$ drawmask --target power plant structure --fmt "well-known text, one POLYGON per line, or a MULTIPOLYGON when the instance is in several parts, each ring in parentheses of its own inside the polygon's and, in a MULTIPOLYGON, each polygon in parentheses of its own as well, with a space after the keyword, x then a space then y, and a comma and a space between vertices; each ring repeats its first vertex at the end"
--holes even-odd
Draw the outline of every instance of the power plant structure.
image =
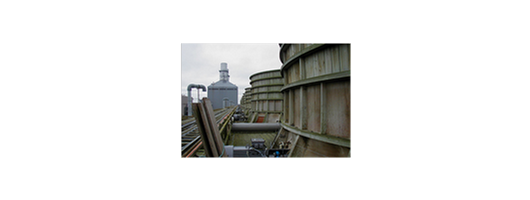
POLYGON ((224 108, 228 106, 237 105, 238 101, 238 87, 235 85, 229 82, 229 71, 226 63, 222 62, 219 72, 220 80, 216 82, 211 84, 208 88, 207 95, 211 102, 213 107, 213 109, 217 109, 224 108))
POLYGON ((240 101, 240 105, 245 115, 249 115, 251 104, 251 87, 247 87, 246 89, 245 87, 245 91, 240 101))
POLYGON ((280 116, 282 112, 283 106, 283 97, 281 89, 284 85, 280 69, 276 70, 272 70, 260 72, 254 74, 250 76, 251 92, 251 107, 250 122, 255 122, 260 123, 267 122, 271 123, 275 122, 279 122, 280 116))
MULTIPOLYGON (((198 151, 198 145, 192 150, 185 149, 183 144, 183 157, 222 157, 224 152, 231 157, 350 157, 350 76, 350 44, 280 44, 279 56, 282 66, 278 69, 258 72, 249 76, 251 88, 246 88, 239 106, 232 107, 217 111, 215 115, 218 121, 220 143, 224 148, 214 144, 211 139, 215 137, 214 131, 203 131, 212 149, 220 149, 216 154, 212 152, 198 151)), ((221 80, 228 82, 228 68, 221 63, 221 80)), ((229 97, 221 96, 219 102, 221 107, 224 99, 225 105, 229 97)), ((206 121, 199 116, 194 116, 198 121, 206 121)), ((208 97, 212 90, 209 86, 208 97)))
POLYGON ((291 143, 289 157, 349 157, 350 153, 350 54, 350 44, 280 44, 280 59, 283 64, 281 70, 285 85, 281 89, 284 99, 284 105, 281 123, 282 127, 276 145, 291 143))

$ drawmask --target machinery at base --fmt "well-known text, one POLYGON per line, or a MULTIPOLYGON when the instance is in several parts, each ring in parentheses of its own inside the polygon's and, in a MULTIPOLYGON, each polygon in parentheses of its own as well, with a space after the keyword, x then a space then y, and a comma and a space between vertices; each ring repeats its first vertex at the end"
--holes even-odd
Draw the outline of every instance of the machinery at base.
POLYGON ((265 140, 261 138, 251 138, 251 145, 243 146, 236 146, 230 145, 224 146, 228 157, 267 157, 271 158, 280 157, 287 157, 290 149, 285 148, 279 149, 269 149, 265 144, 265 140))
POLYGON ((241 110, 241 106, 237 106, 235 114, 232 117, 232 121, 236 121, 241 122, 247 121, 247 118, 244 113, 242 109, 241 110))

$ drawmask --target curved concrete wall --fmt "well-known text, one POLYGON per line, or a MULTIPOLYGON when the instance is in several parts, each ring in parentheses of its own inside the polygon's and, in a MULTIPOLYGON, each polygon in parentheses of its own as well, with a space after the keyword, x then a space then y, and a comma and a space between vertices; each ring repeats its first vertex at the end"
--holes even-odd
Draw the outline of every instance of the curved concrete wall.
POLYGON ((281 72, 285 84, 281 89, 284 100, 283 116, 281 120, 282 126, 281 134, 288 133, 283 142, 289 141, 294 145, 290 156, 319 157, 347 157, 350 153, 350 55, 350 44, 281 44, 280 59, 282 63, 281 72))

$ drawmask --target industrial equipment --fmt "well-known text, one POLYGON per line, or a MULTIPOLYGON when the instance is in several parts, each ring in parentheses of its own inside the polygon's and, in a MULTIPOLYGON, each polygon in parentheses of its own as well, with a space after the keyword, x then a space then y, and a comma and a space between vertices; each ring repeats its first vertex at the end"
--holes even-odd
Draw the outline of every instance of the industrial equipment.
POLYGON ((200 102, 200 96, 199 89, 203 89, 201 90, 206 91, 206 87, 204 85, 198 84, 189 84, 187 88, 188 94, 188 105, 187 103, 188 112, 187 114, 188 116, 192 116, 192 109, 191 105, 192 103, 191 90, 194 88, 198 89, 197 90, 197 98, 200 102))
POLYGON ((267 148, 265 144, 265 140, 261 138, 252 138, 250 145, 244 146, 239 146, 227 145, 223 147, 225 147, 225 151, 229 157, 266 157, 270 158, 287 157, 288 153, 290 149, 285 148, 283 149, 271 149, 267 148))

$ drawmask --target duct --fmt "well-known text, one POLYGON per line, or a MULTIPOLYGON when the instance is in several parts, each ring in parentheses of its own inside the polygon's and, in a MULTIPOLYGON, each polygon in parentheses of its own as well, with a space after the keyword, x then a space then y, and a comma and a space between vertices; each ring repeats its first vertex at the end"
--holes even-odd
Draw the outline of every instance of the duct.
MULTIPOLYGON (((192 88, 197 88, 197 89, 199 93, 199 89, 203 89, 201 90, 206 91, 206 87, 204 85, 198 84, 189 84, 187 88, 188 94, 188 116, 192 116, 192 109, 191 105, 192 103, 191 92, 192 88)), ((199 97, 198 98, 199 100, 199 97)))
POLYGON ((232 126, 231 131, 275 131, 279 130, 281 126, 280 123, 233 123, 232 126))
POLYGON ((203 89, 201 90, 206 91, 206 87, 204 85, 198 84, 197 87, 197 89, 203 89))
POLYGON ((189 84, 187 88, 187 91, 190 92, 192 88, 203 89, 201 90, 206 91, 206 87, 204 85, 200 84, 189 84))

